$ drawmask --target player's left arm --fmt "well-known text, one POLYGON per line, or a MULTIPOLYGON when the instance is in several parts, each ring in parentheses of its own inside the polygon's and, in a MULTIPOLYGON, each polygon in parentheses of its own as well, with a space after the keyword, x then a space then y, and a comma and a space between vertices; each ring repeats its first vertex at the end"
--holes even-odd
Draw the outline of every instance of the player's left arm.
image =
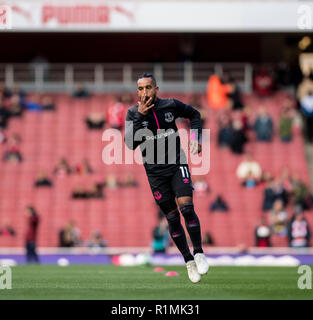
POLYGON ((175 105, 176 105, 177 113, 178 117, 185 118, 190 120, 190 126, 191 130, 189 148, 190 148, 192 153, 195 154, 200 153, 202 150, 202 135, 201 118, 200 113, 196 109, 189 105, 185 104, 178 100, 174 99, 175 105))

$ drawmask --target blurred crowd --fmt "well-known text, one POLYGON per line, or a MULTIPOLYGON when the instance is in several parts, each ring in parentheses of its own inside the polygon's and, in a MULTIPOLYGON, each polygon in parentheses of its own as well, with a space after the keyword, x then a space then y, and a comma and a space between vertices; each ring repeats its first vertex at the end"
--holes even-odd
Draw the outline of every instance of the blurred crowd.
MULTIPOLYGON (((23 152, 23 140, 21 135, 16 133, 9 131, 11 121, 18 118, 22 120, 27 112, 57 112, 57 105, 56 101, 53 97, 46 94, 30 94, 18 87, 8 88, 0 82, 0 155, 3 162, 12 163, 21 163, 25 160, 23 152)), ((106 128, 111 128, 123 130, 127 108, 133 103, 133 99, 132 95, 125 93, 116 96, 115 100, 105 106, 102 112, 86 112, 86 116, 83 120, 86 126, 86 130, 102 130, 106 128)), ((33 188, 53 188, 57 185, 56 180, 66 177, 77 176, 91 176, 96 173, 91 164, 90 159, 86 158, 79 163, 75 164, 71 164, 71 160, 64 157, 57 162, 50 173, 49 170, 38 168, 38 173, 33 183, 33 188)), ((102 179, 96 174, 98 180, 92 183, 88 187, 84 184, 78 183, 71 192, 71 198, 84 200, 95 199, 105 199, 105 190, 118 190, 121 188, 138 187, 139 183, 131 173, 126 174, 120 178, 112 173, 102 179)), ((93 248, 101 248, 107 246, 107 242, 103 239, 100 231, 93 231, 88 240, 83 240, 80 235, 80 231, 75 225, 75 221, 69 221, 59 233, 59 247, 87 246, 93 248)), ((26 258, 27 262, 39 262, 38 256, 36 252, 36 236, 39 223, 39 216, 35 208, 31 206, 25 210, 31 215, 37 218, 27 218, 27 231, 25 235, 26 258), (35 223, 30 222, 33 220, 37 219, 35 223)), ((0 226, 0 237, 15 237, 17 233, 9 218, 4 217, 0 226)), ((88 99, 91 95, 87 89, 82 85, 78 84, 72 93, 72 99, 88 99)))
MULTIPOLYGON (((291 247, 306 247, 310 245, 311 230, 306 218, 313 206, 312 190, 302 179, 298 172, 293 172, 287 167, 282 168, 280 174, 276 175, 262 167, 258 161, 246 149, 246 143, 271 143, 276 136, 282 144, 293 143, 295 128, 303 129, 304 138, 309 143, 313 143, 313 74, 301 77, 290 73, 284 65, 278 65, 274 70, 263 66, 254 71, 253 80, 253 92, 259 103, 258 110, 253 110, 244 101, 241 90, 234 78, 225 73, 220 77, 214 74, 209 80, 206 95, 208 106, 215 110, 217 128, 216 143, 219 148, 228 149, 235 155, 245 154, 245 158, 239 165, 235 173, 242 188, 256 188, 263 194, 262 213, 254 231, 255 246, 271 246, 271 236, 276 235, 286 238, 291 247), (264 103, 274 95, 276 91, 290 85, 294 86, 296 94, 282 101, 279 107, 279 120, 275 120, 264 103)), ((12 118, 23 118, 26 112, 57 112, 58 107, 53 97, 46 94, 29 94, 19 87, 7 88, 4 84, 0 84, 0 149, 3 162, 18 163, 25 161, 22 149, 23 137, 15 133, 7 133, 12 118)), ((87 131, 111 128, 123 131, 127 108, 135 102, 131 93, 116 94, 115 99, 105 106, 102 112, 86 112, 83 120, 87 131)), ((55 187, 55 180, 63 177, 77 175, 83 176, 94 175, 95 171, 88 157, 73 166, 71 159, 61 158, 51 172, 39 168, 33 187, 55 187)), ((121 179, 112 173, 88 186, 79 183, 71 192, 71 199, 105 199, 105 190, 140 186, 133 175, 127 174, 121 179)), ((105 247, 108 243, 103 239, 100 231, 93 231, 88 241, 81 240, 80 232, 74 221, 69 221, 59 233, 59 247, 68 247, 84 245, 91 247, 105 247)), ((152 233, 152 246, 155 252, 165 252, 170 243, 164 218, 161 214, 152 233)), ((217 194, 208 205, 208 213, 230 213, 232 209, 226 195, 217 194)), ((187 102, 200 112, 203 127, 207 127, 209 112, 204 103, 203 94, 193 94, 187 102)), ((214 189, 203 176, 197 176, 192 179, 196 196, 206 198, 214 189)), ((88 99, 93 95, 82 84, 78 84, 72 94, 72 99, 88 99)), ((16 236, 16 230, 6 220, 0 228, 0 236, 16 236)), ((204 241, 211 246, 215 243, 209 230, 204 230, 204 241)), ((36 259, 31 244, 28 249, 32 258, 36 259)), ((182 123, 188 128, 188 120, 182 123)))
MULTIPOLYGON (((283 144, 292 143, 295 131, 303 129, 303 135, 308 143, 312 143, 313 119, 313 73, 309 76, 300 76, 298 72, 290 73, 285 65, 280 65, 275 69, 270 69, 262 66, 254 71, 253 86, 254 95, 259 102, 258 110, 252 110, 250 106, 245 104, 239 86, 229 74, 225 74, 221 77, 214 75, 210 77, 207 90, 207 103, 214 111, 217 122, 217 138, 216 142, 219 148, 227 148, 235 155, 245 155, 244 160, 239 164, 235 174, 241 187, 249 189, 256 188, 258 192, 263 193, 262 213, 254 231, 255 245, 263 247, 272 246, 271 237, 275 235, 286 240, 290 247, 310 247, 311 229, 306 217, 313 208, 313 197, 311 187, 303 181, 299 172, 293 172, 287 167, 283 167, 280 174, 276 175, 269 171, 262 168, 258 161, 246 149, 247 142, 253 143, 271 143, 277 136, 283 144), (295 97, 291 94, 276 105, 280 114, 277 122, 266 107, 266 102, 275 97, 275 92, 287 86, 293 86, 296 92, 295 97)), ((217 194, 208 206, 209 213, 216 212, 225 213, 233 211, 228 202, 227 195, 217 194)), ((209 186, 207 177, 195 176, 193 180, 194 191, 196 195, 206 198, 214 188, 209 186)), ((203 127, 207 127, 208 113, 200 96, 194 94, 188 102, 200 112, 203 127)), ((208 230, 203 238, 213 240, 207 242, 211 244, 215 243, 208 230)), ((160 228, 163 220, 159 220, 156 228, 160 228)), ((256 210, 260 209, 256 205, 256 210)))

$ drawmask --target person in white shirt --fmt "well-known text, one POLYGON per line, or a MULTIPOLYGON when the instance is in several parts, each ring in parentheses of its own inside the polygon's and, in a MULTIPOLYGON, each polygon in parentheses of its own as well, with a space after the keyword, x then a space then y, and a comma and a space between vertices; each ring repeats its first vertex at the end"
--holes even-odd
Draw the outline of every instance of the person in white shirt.
POLYGON ((245 160, 240 163, 238 167, 236 172, 237 176, 240 180, 245 181, 248 177, 251 178, 251 175, 255 180, 257 182, 261 179, 262 171, 261 167, 257 161, 253 160, 253 158, 251 154, 247 154, 245 160))

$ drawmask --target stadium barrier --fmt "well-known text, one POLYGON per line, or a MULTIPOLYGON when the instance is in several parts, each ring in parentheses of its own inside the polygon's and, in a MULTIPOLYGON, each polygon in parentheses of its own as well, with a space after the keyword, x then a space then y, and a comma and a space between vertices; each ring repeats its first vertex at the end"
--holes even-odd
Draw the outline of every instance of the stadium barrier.
POLYGON ((193 63, 189 62, 181 63, 128 63, 124 64, 118 63, 101 63, 95 64, 89 63, 63 64, 43 62, 26 64, 21 63, 7 64, 0 64, 0 82, 4 82, 7 87, 12 87, 16 85, 22 86, 25 90, 41 92, 57 92, 72 91, 76 84, 82 84, 89 90, 95 92, 119 92, 122 90, 133 90, 138 76, 145 72, 153 72, 163 92, 170 91, 205 91, 208 79, 211 75, 215 74, 221 77, 225 72, 232 77, 243 91, 250 91, 252 87, 253 66, 248 63, 193 63))

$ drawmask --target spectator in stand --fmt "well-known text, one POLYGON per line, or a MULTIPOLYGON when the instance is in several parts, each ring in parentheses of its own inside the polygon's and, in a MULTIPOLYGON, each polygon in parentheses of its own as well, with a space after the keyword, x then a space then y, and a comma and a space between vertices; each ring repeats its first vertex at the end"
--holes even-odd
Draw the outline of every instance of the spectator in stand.
POLYGON ((94 183, 91 188, 91 189, 88 194, 88 198, 91 198, 100 199, 104 198, 103 187, 104 186, 100 183, 94 183))
POLYGON ((86 116, 85 121, 88 129, 103 129, 103 128, 105 124, 105 117, 103 113, 93 112, 91 112, 86 116))
POLYGON ((195 178, 195 181, 193 185, 194 190, 196 194, 200 196, 204 196, 208 194, 210 191, 208 184, 202 176, 197 176, 199 177, 195 178))
POLYGON ((3 105, 1 99, 1 95, 0 98, 0 128, 4 129, 7 128, 9 117, 10 119, 10 114, 7 108, 3 105))
POLYGON ((266 97, 270 96, 273 92, 274 88, 274 79, 273 75, 269 72, 265 66, 262 66, 255 74, 253 78, 253 87, 256 94, 260 97, 266 97))
POLYGON ((59 235, 59 247, 72 247, 77 246, 81 244, 80 234, 80 230, 75 226, 75 221, 71 220, 60 230, 59 235))
POLYGON ((72 198, 75 199, 86 199, 84 200, 93 199, 102 199, 105 197, 103 191, 103 184, 99 183, 93 183, 90 189, 87 189, 82 185, 81 184, 76 187, 72 193, 72 198))
POLYGON ((22 116, 25 109, 24 108, 24 104, 21 100, 20 96, 16 94, 11 96, 9 103, 9 108, 8 110, 10 114, 10 117, 20 117, 22 116))
POLYGON ((242 182, 242 186, 246 187, 247 188, 253 188, 259 184, 259 180, 255 179, 255 178, 252 172, 250 171, 249 171, 246 177, 242 182))
MULTIPOLYGON (((213 97, 219 97, 223 103, 219 106, 228 110, 232 110, 233 104, 232 94, 234 90, 234 87, 232 81, 231 83, 231 78, 230 73, 223 71, 221 77, 214 75, 209 78, 208 88, 213 94, 212 98, 213 97)), ((212 107, 210 103, 208 104, 212 107)))
POLYGON ((297 89, 297 96, 298 102, 302 102, 301 101, 304 97, 308 96, 309 92, 313 92, 313 81, 309 76, 305 76, 302 80, 297 89))
POLYGON ((26 250, 26 259, 27 263, 31 263, 33 260, 35 263, 39 263, 39 259, 36 250, 37 235, 39 223, 39 217, 34 207, 30 206, 26 207, 27 227, 25 242, 26 250))
POLYGON ((40 100, 40 96, 37 94, 36 94, 33 96, 25 102, 25 107, 26 105, 27 110, 31 111, 40 112, 43 110, 43 107, 40 100))
POLYGON ((7 140, 4 130, 0 127, 0 145, 5 144, 7 140))
POLYGON ((281 199, 277 199, 274 203, 272 209, 270 213, 270 219, 271 229, 273 234, 281 235, 285 235, 287 234, 287 230, 288 216, 286 210, 284 209, 284 205, 282 200, 281 199))
POLYGON ((270 228, 266 222, 265 216, 264 218, 263 216, 260 220, 259 224, 255 227, 254 233, 255 237, 255 246, 258 247, 271 247, 270 236, 271 238, 271 232, 270 228))
POLYGON ((14 133, 10 139, 9 138, 8 144, 8 148, 5 152, 3 157, 3 161, 5 162, 8 161, 16 163, 17 162, 22 162, 23 160, 23 158, 21 154, 19 146, 21 139, 19 135, 15 134, 14 133))
POLYGON ((16 234, 16 232, 9 222, 9 220, 7 219, 5 219, 2 228, 0 225, 0 236, 9 236, 14 237, 16 234))
POLYGON ((94 173, 91 167, 87 158, 84 159, 83 159, 82 163, 77 165, 74 169, 74 172, 80 175, 86 175, 94 173))
POLYGON ((238 165, 236 173, 239 180, 240 178, 241 182, 242 183, 246 183, 245 182, 253 180, 256 185, 261 180, 262 172, 262 171, 261 167, 257 161, 255 161, 250 153, 248 153, 243 161, 238 165))
POLYGON ((126 187, 138 187, 139 185, 139 183, 137 182, 132 174, 128 173, 125 177, 124 182, 121 183, 121 186, 126 187))
POLYGON ((82 185, 78 185, 74 190, 72 193, 72 198, 75 199, 88 199, 90 196, 90 192, 83 187, 82 185))
POLYGON ((232 131, 231 118, 228 113, 224 113, 222 114, 221 114, 218 120, 219 131, 218 132, 218 146, 221 147, 225 147, 223 146, 229 147, 231 143, 232 135, 232 131))
POLYGON ((274 201, 277 199, 281 199, 283 202, 284 207, 286 207, 288 205, 289 201, 289 196, 288 191, 285 186, 281 178, 282 177, 279 177, 273 181, 272 186, 274 201))
POLYGON ((263 194, 263 200, 262 209, 263 211, 267 211, 271 209, 273 205, 274 199, 273 193, 272 186, 273 181, 266 183, 265 186, 263 194))
POLYGON ((243 108, 243 106, 241 98, 241 93, 239 87, 232 77, 229 77, 228 85, 230 86, 230 91, 228 94, 229 100, 230 98, 230 103, 232 110, 242 110, 243 108))
POLYGON ((293 189, 292 182, 292 181, 289 168, 286 166, 282 168, 280 175, 280 177, 279 177, 282 184, 288 195, 288 198, 291 194, 293 189))
POLYGON ((3 98, 10 98, 12 94, 11 90, 5 86, 5 85, 2 81, 0 84, 0 97, 3 96, 3 98))
POLYGON ((271 118, 268 114, 265 108, 260 108, 258 114, 254 124, 254 129, 256 133, 257 140, 260 141, 270 142, 272 140, 273 132, 273 122, 271 118))
POLYGON ((63 177, 72 173, 72 171, 66 159, 64 158, 62 158, 56 166, 53 172, 53 173, 59 177, 63 177))
POLYGON ((106 116, 108 127, 110 128, 119 129, 117 130, 122 130, 124 126, 125 116, 125 106, 122 102, 121 96, 117 96, 115 101, 114 103, 109 105, 107 109, 107 118, 106 116))
POLYGON ((52 181, 48 178, 47 173, 43 170, 41 171, 40 171, 35 181, 34 186, 37 187, 52 187, 52 181))
POLYGON ((308 142, 312 143, 313 141, 313 90, 308 92, 308 94, 303 97, 300 101, 301 110, 304 118, 306 133, 306 135, 308 142))
POLYGON ((241 120, 239 119, 234 119, 232 122, 232 132, 230 142, 230 147, 232 152, 236 154, 242 154, 244 151, 244 145, 248 140, 243 129, 243 125, 241 120))
POLYGON ((57 108, 55 108, 55 103, 54 103, 52 98, 49 96, 43 96, 41 99, 41 101, 42 109, 48 111, 53 111, 57 108))
POLYGON ((118 181, 117 177, 113 174, 109 174, 111 175, 108 175, 105 182, 104 183, 105 187, 109 188, 110 189, 115 189, 123 185, 118 181))
POLYGON ((74 247, 74 241, 72 233, 69 226, 70 225, 66 225, 59 233, 59 247, 74 247))
POLYGON ((307 220, 306 219, 303 212, 300 207, 300 209, 296 209, 295 212, 288 225, 288 235, 289 245, 290 247, 301 248, 305 248, 310 246, 311 230, 307 220))
POLYGON ((221 195, 217 195, 216 199, 211 203, 210 207, 210 211, 212 212, 217 211, 222 212, 226 212, 230 209, 229 208, 226 202, 222 197, 221 195))
POLYGON ((290 142, 292 139, 292 127, 293 121, 292 110, 288 107, 284 107, 282 110, 279 121, 279 136, 281 141, 284 142, 290 142))
POLYGON ((271 210, 275 201, 278 199, 282 200, 285 207, 288 203, 288 195, 287 191, 284 187, 283 182, 282 184, 281 178, 276 178, 276 179, 269 183, 264 190, 263 211, 271 210))
POLYGON ((303 210, 307 210, 312 208, 310 206, 311 204, 312 197, 310 194, 308 186, 301 180, 299 173, 295 173, 292 177, 291 179, 292 191, 293 204, 296 206, 300 206, 303 210))
POLYGON ((100 232, 98 231, 94 231, 91 236, 90 240, 87 243, 87 247, 95 249, 103 248, 107 247, 107 243, 103 238, 100 232))
POLYGON ((16 95, 18 95, 22 102, 24 100, 26 96, 26 92, 17 85, 13 87, 11 92, 11 96, 16 95))
POLYGON ((153 238, 152 245, 154 253, 166 253, 167 248, 168 248, 170 243, 169 238, 167 219, 164 217, 159 221, 159 224, 154 228, 153 233, 153 238))
POLYGON ((89 96, 88 90, 81 84, 77 84, 72 96, 75 98, 88 98, 89 96))
POLYGON ((252 125, 250 125, 251 112, 252 112, 250 107, 246 106, 247 107, 244 107, 242 111, 233 111, 238 113, 243 124, 243 129, 246 134, 251 130, 252 125))
POLYGON ((272 182, 274 178, 270 171, 264 171, 262 174, 261 181, 260 179, 260 184, 261 184, 265 187, 267 187, 272 182))

